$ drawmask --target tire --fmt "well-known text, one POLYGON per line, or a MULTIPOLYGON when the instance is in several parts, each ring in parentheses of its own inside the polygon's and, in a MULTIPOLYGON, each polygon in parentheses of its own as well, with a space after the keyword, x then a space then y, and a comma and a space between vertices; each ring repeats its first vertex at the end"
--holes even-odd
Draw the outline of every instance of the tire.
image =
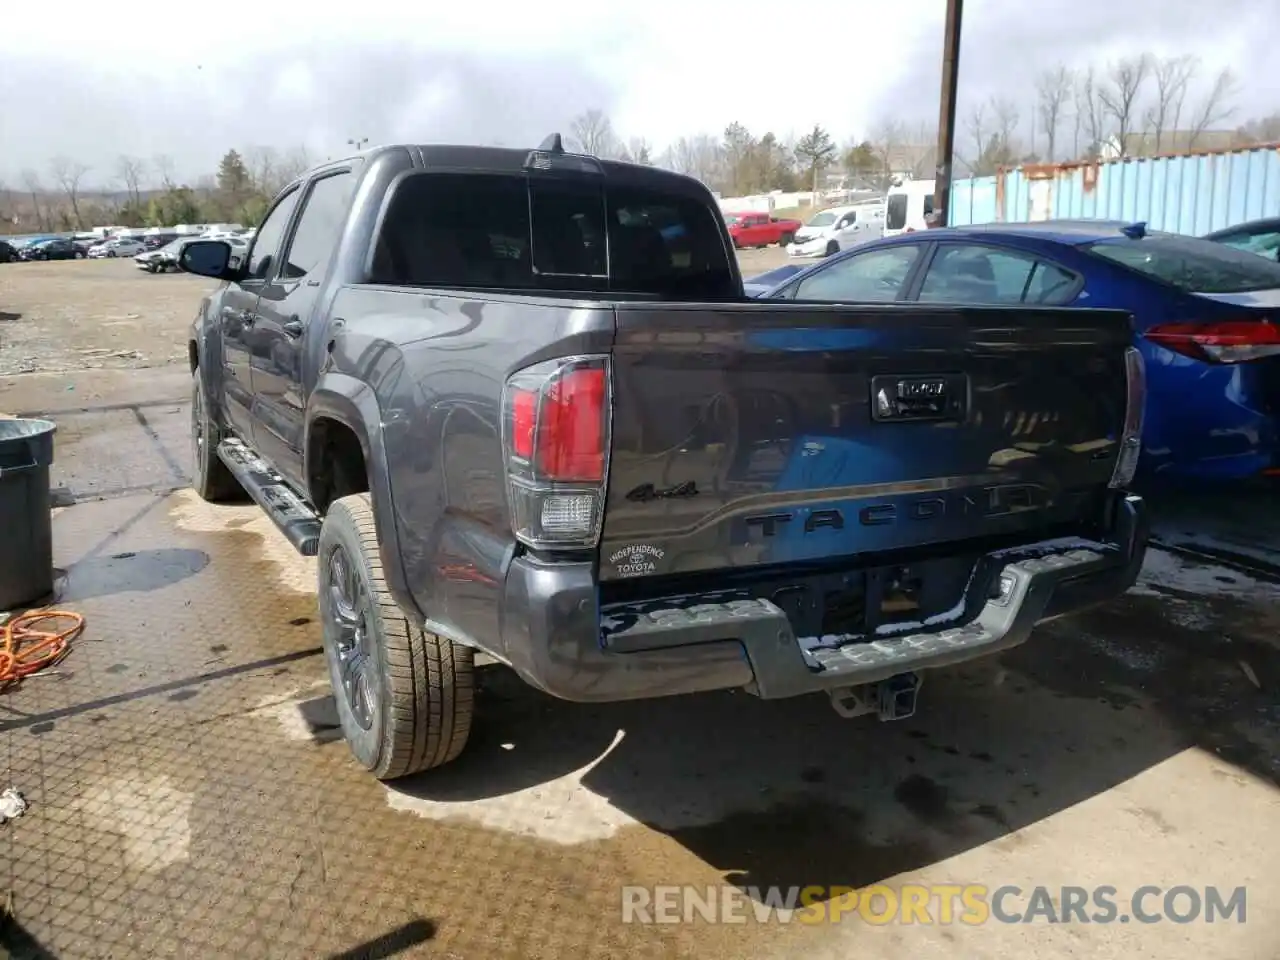
POLYGON ((778 245, 783 248, 784 248, 794 241, 794 233, 784 233, 780 238, 778 245))
POLYGON ((75 255, 75 259, 80 260, 85 259, 85 253, 81 251, 77 251, 75 255))
POLYGON ((370 495, 366 493, 342 497, 331 505, 323 521, 317 554, 318 598, 324 649, 342 731, 354 758, 380 780, 392 780, 446 764, 460 755, 469 737, 474 707, 474 651, 424 629, 404 615, 386 589, 370 495))
POLYGON ((105 254, 109 258, 116 258, 117 254, 114 250, 110 250, 105 254))
POLYGON ((237 499, 243 495, 243 490, 234 476, 218 456, 216 450, 223 437, 223 431, 210 414, 202 378, 198 369, 193 375, 191 409, 192 487, 201 499, 214 503, 237 499))
POLYGON ((825 256, 831 256, 839 252, 839 246, 836 241, 832 240, 827 245, 825 252, 825 256))

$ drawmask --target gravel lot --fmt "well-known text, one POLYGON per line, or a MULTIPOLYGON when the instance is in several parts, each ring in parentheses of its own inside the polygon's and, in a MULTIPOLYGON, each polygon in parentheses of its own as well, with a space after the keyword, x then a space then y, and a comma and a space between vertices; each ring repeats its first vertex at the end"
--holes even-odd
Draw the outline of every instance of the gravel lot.
POLYGON ((18 263, 0 266, 0 377, 24 373, 90 369, 154 367, 185 359, 187 330, 202 292, 214 288, 214 282, 184 274, 149 274, 137 269, 131 260, 98 260, 18 263))

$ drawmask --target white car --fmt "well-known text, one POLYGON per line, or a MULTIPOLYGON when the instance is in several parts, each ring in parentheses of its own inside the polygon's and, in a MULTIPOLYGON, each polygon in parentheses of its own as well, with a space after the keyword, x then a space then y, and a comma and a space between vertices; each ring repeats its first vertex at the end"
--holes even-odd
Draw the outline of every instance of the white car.
POLYGON ((788 255, 798 258, 824 257, 864 242, 878 238, 883 234, 885 206, 881 201, 870 202, 831 208, 815 214, 797 232, 792 243, 787 246, 788 255))
POLYGON ((131 238, 115 238, 94 245, 88 249, 88 257, 92 259, 126 257, 134 257, 146 249, 144 242, 140 240, 131 238))

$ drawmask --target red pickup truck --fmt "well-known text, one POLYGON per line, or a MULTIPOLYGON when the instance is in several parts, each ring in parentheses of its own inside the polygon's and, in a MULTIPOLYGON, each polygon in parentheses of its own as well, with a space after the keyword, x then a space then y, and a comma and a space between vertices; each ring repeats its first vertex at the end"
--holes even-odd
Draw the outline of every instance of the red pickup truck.
POLYGON ((736 248, 762 247, 774 244, 785 246, 792 242, 796 233, 803 224, 797 220, 776 218, 764 213, 726 213, 725 218, 729 233, 736 248))

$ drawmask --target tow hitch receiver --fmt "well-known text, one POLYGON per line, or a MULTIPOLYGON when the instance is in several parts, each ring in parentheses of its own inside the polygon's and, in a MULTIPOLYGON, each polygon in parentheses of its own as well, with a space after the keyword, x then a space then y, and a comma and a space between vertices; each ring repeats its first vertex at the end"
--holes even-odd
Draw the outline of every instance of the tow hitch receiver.
POLYGON ((917 695, 922 681, 916 673, 903 673, 873 684, 836 688, 828 691, 833 708, 841 717, 850 718, 875 713, 882 722, 909 718, 915 714, 917 695))

